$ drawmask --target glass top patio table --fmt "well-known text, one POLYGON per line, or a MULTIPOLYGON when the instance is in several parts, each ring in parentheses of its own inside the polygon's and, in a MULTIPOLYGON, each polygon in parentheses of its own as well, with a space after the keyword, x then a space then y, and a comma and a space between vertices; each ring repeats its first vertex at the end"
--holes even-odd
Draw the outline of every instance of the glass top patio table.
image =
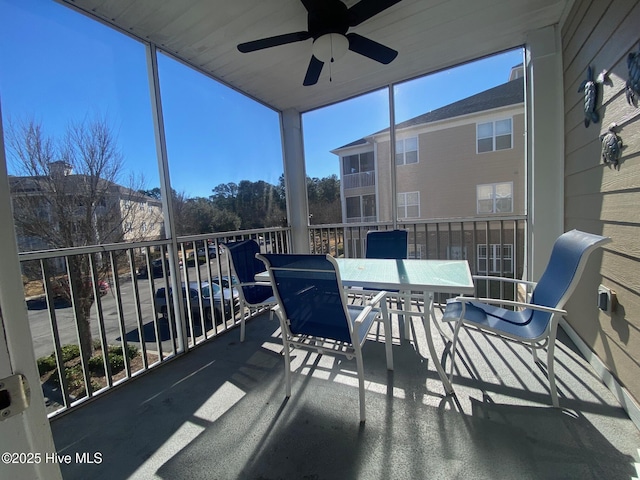
MULTIPOLYGON (((433 305, 433 293, 474 294, 474 285, 468 262, 464 260, 378 259, 341 259, 336 259, 342 284, 347 287, 357 287, 365 289, 393 290, 406 293, 419 292, 423 297, 425 307, 421 314, 404 309, 403 313, 408 316, 422 316, 429 350, 434 365, 447 393, 452 395, 453 387, 438 358, 431 334, 431 321, 436 321, 433 305)), ((263 272, 255 276, 256 281, 270 282, 269 272, 263 272)), ((442 335, 442 330, 438 328, 442 335)))
MULTIPOLYGON (((474 285, 469 266, 466 260, 370 259, 338 258, 337 262, 342 283, 345 286, 369 289, 413 291, 436 293, 469 294, 474 294, 474 285)), ((269 274, 265 271, 256 275, 255 280, 259 282, 269 282, 269 274)))
POLYGON ((437 293, 474 294, 474 286, 468 262, 464 260, 374 259, 341 259, 336 259, 343 285, 360 287, 367 289, 410 290, 437 293))

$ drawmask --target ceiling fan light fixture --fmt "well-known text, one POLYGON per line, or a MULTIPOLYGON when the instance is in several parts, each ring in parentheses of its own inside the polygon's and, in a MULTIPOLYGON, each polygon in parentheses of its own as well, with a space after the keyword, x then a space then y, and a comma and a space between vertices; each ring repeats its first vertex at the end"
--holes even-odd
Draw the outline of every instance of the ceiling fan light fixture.
POLYGON ((330 33, 321 36, 314 40, 313 45, 313 55, 319 60, 325 63, 338 60, 346 54, 349 48, 349 42, 345 35, 335 33, 330 33))

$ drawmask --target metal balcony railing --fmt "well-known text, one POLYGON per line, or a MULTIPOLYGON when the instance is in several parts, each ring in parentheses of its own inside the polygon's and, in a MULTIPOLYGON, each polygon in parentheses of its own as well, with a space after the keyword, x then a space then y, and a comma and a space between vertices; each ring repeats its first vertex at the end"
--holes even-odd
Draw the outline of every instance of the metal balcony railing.
POLYGON ((371 186, 375 186, 375 180, 376 176, 375 171, 367 171, 356 173, 343 175, 342 180, 345 189, 365 187, 371 186))
MULTIPOLYGON (((252 238, 259 243, 263 252, 291 252, 291 231, 286 227, 254 230, 178 237, 175 241, 163 240, 21 253, 20 258, 24 274, 25 292, 35 352, 50 416, 57 415, 165 362, 211 338, 238 326, 241 316, 253 316, 260 311, 239 311, 227 288, 233 281, 228 260, 221 245, 226 242, 252 238), (196 289, 193 295, 187 290, 173 293, 174 287, 191 284, 204 285, 215 292, 207 297, 196 289), (84 272, 80 282, 77 272, 84 272)), ((524 232, 526 221, 524 216, 422 221, 397 225, 409 231, 409 254, 411 258, 467 259, 473 273, 521 278, 524 267, 524 232)), ((349 257, 363 256, 367 230, 394 228, 390 223, 359 223, 309 226, 310 252, 349 257)), ((508 298, 518 295, 510 284, 484 280, 478 284, 478 295, 508 298)))
POLYGON ((34 349, 50 416, 54 416, 86 401, 238 325, 242 316, 252 316, 259 312, 255 310, 240 311, 229 286, 232 281, 229 261, 221 245, 226 242, 253 238, 259 243, 263 252, 290 252, 290 229, 272 228, 180 237, 175 242, 164 240, 21 253, 20 258, 34 349), (204 290, 196 288, 195 295, 187 294, 188 288, 174 295, 172 285, 206 285, 204 290), (183 308, 175 308, 174 297, 182 302, 183 308))
MULTIPOLYGON (((468 260, 472 274, 477 275, 517 278, 523 278, 525 262, 525 237, 526 215, 478 218, 440 219, 398 223, 397 228, 409 230, 409 257, 427 259, 463 259, 468 260)), ((309 231, 311 253, 327 253, 339 257, 356 258, 364 256, 366 233, 370 230, 385 230, 394 228, 391 223, 357 223, 310 226, 309 231)), ((511 283, 483 279, 477 286, 479 296, 490 296, 494 298, 515 298, 520 294, 511 283)))

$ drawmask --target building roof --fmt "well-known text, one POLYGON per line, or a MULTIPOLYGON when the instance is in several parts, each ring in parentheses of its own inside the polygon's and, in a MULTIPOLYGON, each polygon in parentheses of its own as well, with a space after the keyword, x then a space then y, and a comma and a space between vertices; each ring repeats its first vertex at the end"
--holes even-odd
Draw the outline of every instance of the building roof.
MULTIPOLYGON (((516 79, 455 102, 424 114, 415 117, 395 125, 397 129, 402 129, 414 126, 435 122, 470 114, 524 102, 524 78, 522 77, 516 79)), ((362 145, 369 143, 365 137, 337 148, 335 150, 362 145)), ((374 133, 374 135, 390 131, 388 128, 374 133)))
MULTIPOLYGON (((10 191, 12 195, 23 194, 38 194, 47 190, 43 185, 47 182, 47 176, 9 176, 10 191)), ((102 192, 123 197, 140 202, 144 202, 161 206, 161 201, 137 191, 131 189, 108 180, 99 179, 100 188, 102 192)), ((82 192, 81 186, 93 180, 90 176, 83 174, 69 174, 64 176, 68 182, 68 192, 78 193, 82 192)))

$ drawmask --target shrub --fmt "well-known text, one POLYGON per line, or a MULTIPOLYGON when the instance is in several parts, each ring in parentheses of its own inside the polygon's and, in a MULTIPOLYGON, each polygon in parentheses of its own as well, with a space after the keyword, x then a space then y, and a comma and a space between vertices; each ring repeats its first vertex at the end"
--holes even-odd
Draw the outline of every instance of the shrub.
POLYGON ((97 355, 90 358, 88 362, 88 368, 91 373, 100 376, 104 375, 104 361, 102 355, 97 355))
MULTIPOLYGON (((91 373, 96 375, 101 376, 105 375, 104 366, 104 360, 102 355, 97 355, 89 359, 88 368, 91 373)), ((113 352, 109 352, 108 357, 111 369, 111 373, 115 374, 123 370, 125 365, 124 358, 121 354, 118 354, 113 352)))
POLYGON ((37 360, 37 364, 40 375, 43 375, 53 370, 57 367, 55 356, 51 355, 46 357, 42 357, 37 360))
POLYGON ((72 367, 66 367, 65 372, 68 386, 70 390, 84 388, 84 377, 81 364, 78 364, 72 367))
POLYGON ((80 356, 80 350, 78 345, 69 344, 71 345, 66 345, 61 348, 62 354, 62 358, 65 363, 76 358, 80 356))
POLYGON ((111 366, 111 370, 114 374, 123 370, 125 365, 124 358, 122 355, 112 354, 114 353, 109 353, 109 362, 111 366))
MULTIPOLYGON (((138 355, 138 349, 135 345, 127 344, 127 355, 130 360, 138 355)), ((123 350, 122 346, 110 346, 109 349, 109 353, 121 356, 123 356, 123 350)))

